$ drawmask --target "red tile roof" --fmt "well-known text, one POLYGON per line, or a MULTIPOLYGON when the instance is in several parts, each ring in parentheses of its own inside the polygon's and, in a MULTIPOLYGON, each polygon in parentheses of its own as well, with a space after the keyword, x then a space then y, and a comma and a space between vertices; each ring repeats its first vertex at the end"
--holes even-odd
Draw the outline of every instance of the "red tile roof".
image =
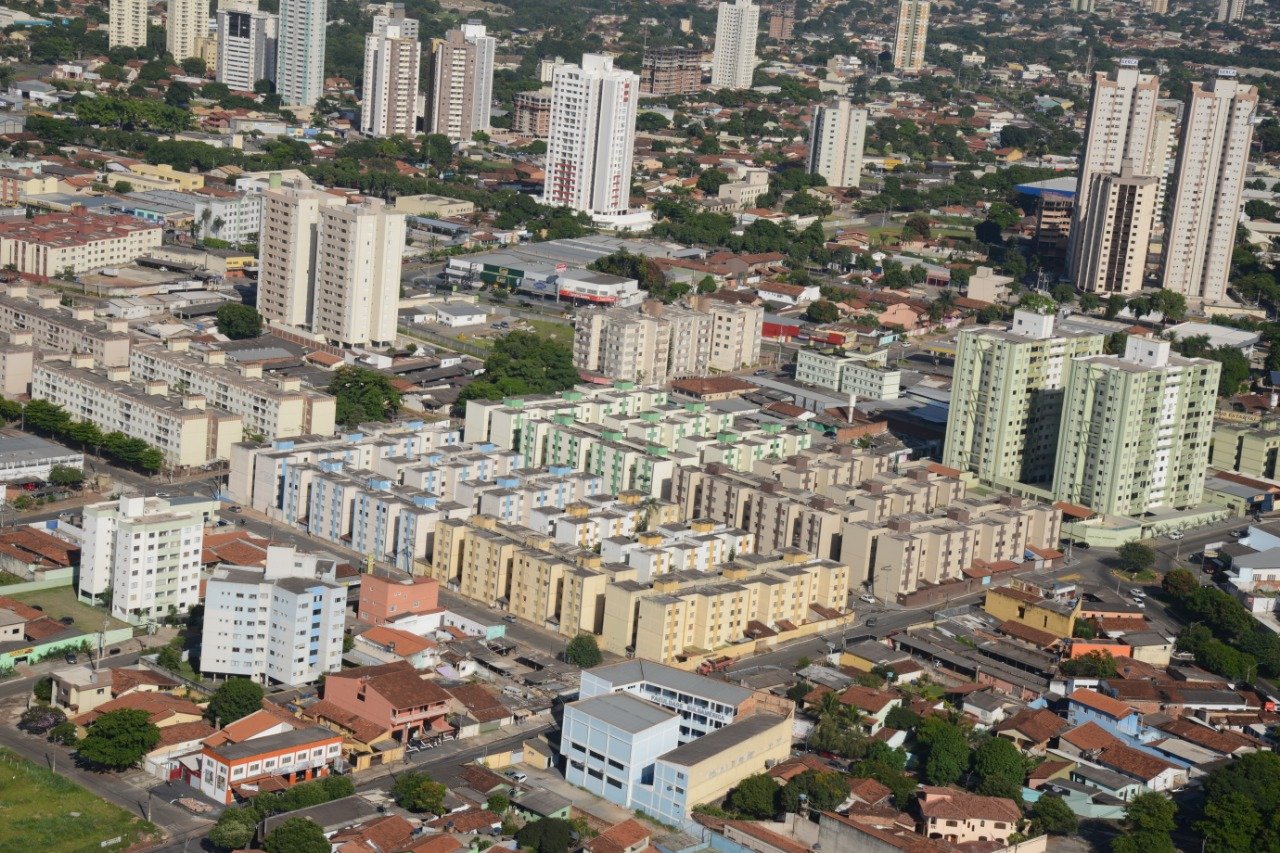
POLYGON ((1078 688, 1067 698, 1071 701, 1085 706, 1118 720, 1123 719, 1135 713, 1134 709, 1125 703, 1095 691, 1083 688, 1078 688))
POLYGON ((973 819, 1005 822, 1015 825, 1023 816, 1015 802, 1007 798, 983 796, 952 788, 924 786, 920 794, 919 807, 922 815, 927 818, 968 821, 973 819))
POLYGON ((1060 717, 1045 709, 1025 709, 994 727, 997 733, 1009 731, 1018 733, 1034 744, 1043 744, 1067 728, 1068 723, 1060 717))

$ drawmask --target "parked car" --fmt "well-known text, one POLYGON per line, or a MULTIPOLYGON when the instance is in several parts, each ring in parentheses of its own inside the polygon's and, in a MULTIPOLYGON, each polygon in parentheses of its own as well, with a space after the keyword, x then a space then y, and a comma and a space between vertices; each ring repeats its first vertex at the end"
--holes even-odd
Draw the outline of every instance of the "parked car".
POLYGON ((1145 609, 1146 604, 1144 599, 1135 597, 1132 600, 1137 607, 1141 609, 1145 609))
POLYGON ((868 594, 862 594, 859 596, 859 600, 865 603, 870 604, 876 604, 877 600, 874 595, 868 594))
POLYGON ((74 665, 78 663, 78 655, 73 652, 69 652, 64 655, 64 660, 69 664, 74 665))
POLYGON ((1177 541, 1182 539, 1185 537, 1185 533, 1179 530, 1171 532, 1168 536, 1169 540, 1177 541))
POLYGON ((526 782, 528 778, 527 774, 519 771, 508 771, 506 775, 511 779, 518 784, 522 784, 526 782))
POLYGON ((507 622, 505 623, 513 624, 517 622, 517 618, 512 615, 507 615, 502 617, 502 621, 507 622))
POLYGON ((1146 597, 1146 593, 1142 589, 1138 588, 1131 588, 1129 592, 1131 596, 1136 599, 1142 599, 1146 597))
POLYGON ((873 616, 866 620, 865 625, 867 627, 873 627, 877 624, 878 618, 873 616))

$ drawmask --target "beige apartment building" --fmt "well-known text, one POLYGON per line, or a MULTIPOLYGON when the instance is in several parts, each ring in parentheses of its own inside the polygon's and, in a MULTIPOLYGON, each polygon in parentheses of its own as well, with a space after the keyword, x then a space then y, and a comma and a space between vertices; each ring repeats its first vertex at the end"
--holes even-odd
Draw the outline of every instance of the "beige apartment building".
POLYGON ((131 341, 127 320, 113 319, 102 322, 95 319, 93 309, 88 307, 66 308, 61 305, 61 295, 52 291, 31 289, 24 285, 15 285, 0 293, 0 331, 11 334, 30 333, 32 345, 39 350, 60 353, 78 353, 91 355, 97 364, 107 367, 128 366, 131 341))
POLYGON ((109 21, 108 28, 109 48, 124 47, 141 47, 147 44, 148 5, 146 0, 109 0, 109 21))
POLYGON ((128 265, 161 245, 163 229, 157 224, 145 222, 132 216, 89 214, 80 210, 68 213, 52 213, 0 223, 0 265, 9 266, 22 273, 46 279, 68 273, 78 274, 108 267, 128 265))
POLYGON ((660 576, 647 585, 631 582, 611 583, 606 590, 602 647, 613 653, 669 663, 687 654, 713 651, 743 640, 838 617, 845 610, 848 594, 848 568, 830 560, 816 560, 799 549, 788 549, 771 557, 753 557, 725 565, 716 573, 685 571, 660 576))
POLYGON ((406 235, 406 215, 391 211, 380 199, 368 199, 361 203, 320 209, 317 256, 314 271, 313 330, 334 343, 345 346, 395 343, 401 267, 406 235))
POLYGON ((1241 425, 1228 423, 1219 423, 1214 426, 1210 465, 1221 470, 1238 472, 1249 476, 1276 479, 1280 471, 1280 421, 1265 421, 1260 424, 1241 425))
POLYGON ((176 62, 180 63, 186 58, 200 56, 202 45, 198 42, 207 37, 209 29, 209 0, 169 0, 166 27, 166 48, 176 62))
POLYGON ((1058 547, 1063 513, 1057 508, 1005 493, 989 497, 954 497, 956 493, 963 494, 963 481, 954 479, 940 501, 902 513, 885 506, 865 519, 848 522, 843 528, 841 557, 849 566, 852 583, 876 595, 891 600, 924 587, 959 580, 978 572, 1023 564, 1027 550, 1047 552, 1058 547))
POLYGON ((92 356, 76 355, 67 360, 49 359, 35 365, 32 381, 31 398, 44 400, 64 408, 74 421, 92 422, 105 433, 118 432, 143 440, 160 450, 168 467, 200 467, 216 460, 230 460, 232 445, 243 439, 241 417, 224 410, 207 407, 205 398, 199 394, 176 393, 163 381, 131 382, 128 369, 119 367, 94 370, 92 356))
POLYGON ((552 96, 551 89, 542 89, 537 91, 516 93, 514 97, 514 106, 512 122, 512 132, 544 139, 549 137, 552 96))
POLYGON ((0 333, 0 375, 0 396, 13 400, 29 393, 34 366, 35 352, 32 333, 22 332, 0 333))
POLYGON ((262 194, 262 211, 259 247, 258 309, 265 319, 294 327, 308 327, 312 316, 312 299, 311 276, 316 257, 321 209, 345 205, 345 197, 318 190, 273 187, 262 194))
POLYGON ((1082 223, 1086 231, 1080 243, 1076 283, 1082 290, 1093 293, 1130 295, 1141 291, 1149 247, 1159 209, 1157 205, 1160 181, 1158 176, 1135 174, 1131 163, 1125 160, 1119 173, 1099 172, 1094 175, 1090 196, 1090 209, 1082 223))
POLYGON ((151 345, 135 348, 128 364, 134 377, 143 381, 158 380, 191 393, 202 395, 210 404, 243 417, 245 434, 258 435, 267 440, 305 435, 331 435, 335 430, 336 400, 330 395, 302 389, 298 378, 265 379, 260 365, 242 365, 237 369, 227 366, 225 353, 220 351, 190 352, 188 340, 172 339, 163 345, 151 345))

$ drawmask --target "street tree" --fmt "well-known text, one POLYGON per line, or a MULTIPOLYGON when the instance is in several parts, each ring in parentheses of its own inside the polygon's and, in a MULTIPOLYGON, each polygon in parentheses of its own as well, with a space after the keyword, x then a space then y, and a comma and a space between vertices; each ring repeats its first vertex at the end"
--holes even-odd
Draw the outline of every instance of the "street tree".
POLYGON ((221 726, 225 726, 261 709, 262 705, 263 691, 261 686, 247 678, 231 678, 218 687, 214 693, 206 709, 206 716, 221 726))
POLYGON ((147 712, 134 709, 121 709, 103 714, 90 725, 86 736, 78 745, 77 756, 81 761, 95 768, 111 770, 124 770, 134 766, 160 742, 160 731, 150 720, 147 712))

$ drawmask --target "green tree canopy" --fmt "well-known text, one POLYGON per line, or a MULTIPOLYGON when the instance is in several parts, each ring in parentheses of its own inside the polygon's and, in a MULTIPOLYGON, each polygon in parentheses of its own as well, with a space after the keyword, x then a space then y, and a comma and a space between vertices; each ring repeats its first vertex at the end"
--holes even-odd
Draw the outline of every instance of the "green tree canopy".
POLYGON ((777 811, 778 786, 774 779, 766 774, 755 774, 745 778, 730 792, 725 805, 732 811, 756 819, 767 819, 773 817, 777 811))
POLYGON ((836 304, 825 299, 819 299, 809 304, 804 312, 805 319, 817 323, 828 323, 837 321, 840 317, 840 312, 836 304))
POLYGON ((1178 567, 1167 572, 1162 580, 1162 589, 1174 599, 1180 599, 1190 595, 1198 588, 1199 584, 1194 574, 1189 569, 1178 567))
POLYGON ((330 853, 332 848, 325 836, 323 829, 312 820, 301 817, 292 817, 284 821, 267 836, 264 843, 265 853, 330 853))
POLYGON ((1162 793, 1149 792, 1137 795, 1126 807, 1126 832, 1113 840, 1112 853, 1174 853, 1175 848, 1169 835, 1175 827, 1176 804, 1162 793))
POLYGON ((778 792, 778 804, 785 811, 791 813, 798 812, 802 795, 811 809, 819 811, 831 810, 845 801, 849 793, 848 785, 841 773, 807 770, 788 781, 778 792))
POLYGON ((1046 834, 1068 836, 1074 835, 1078 828, 1078 820, 1076 815, 1060 796, 1045 793, 1031 808, 1032 830, 1033 835, 1046 834))
POLYGON ((537 853, 567 853, 573 843, 573 826, 569 821, 558 818, 543 818, 527 824, 516 833, 516 840, 520 847, 530 849, 537 853))
POLYGON ((76 486, 81 484, 84 480, 84 474, 82 470, 69 466, 59 465, 53 467, 50 472, 49 478, 49 482, 58 486, 76 486))
POLYGON ((485 362, 485 374, 481 379, 464 387, 460 400, 464 402, 471 399, 493 399, 530 394, 552 394, 571 388, 581 380, 573 363, 572 351, 566 344, 528 332, 514 331, 496 340, 485 362))
POLYGON ((443 814, 445 810, 444 799, 447 793, 446 786, 433 780, 426 772, 416 772, 399 775, 392 787, 391 792, 397 804, 410 811, 443 814))
POLYGON ((367 421, 391 421, 401 406, 401 396, 391 384, 391 379, 387 374, 361 367, 344 366, 339 368, 330 383, 328 391, 336 397, 336 420, 342 425, 350 428, 367 421))
POLYGON ((588 669, 599 665, 603 659, 596 640, 595 636, 587 633, 579 633, 567 645, 565 655, 568 662, 582 669, 588 669))
POLYGON ((924 766, 924 777, 930 785, 950 785, 959 780, 969 766, 970 760, 970 751, 964 732, 960 727, 941 717, 934 716, 924 719, 917 730, 917 738, 925 750, 924 766))
POLYGON ((1155 550, 1150 546, 1144 543, 1136 541, 1132 541, 1124 544, 1118 549, 1117 553, 1123 570, 1132 573, 1138 573, 1149 570, 1155 566, 1157 556, 1155 550))
POLYGON ((90 766, 111 770, 124 770, 134 766, 152 749, 159 743, 160 733, 145 711, 132 709, 122 709, 103 714, 92 723, 85 737, 79 744, 77 751, 78 758, 90 766))
POLYGON ((1004 738, 991 737, 973 753, 973 768, 977 775, 977 792, 982 795, 1004 797, 1020 802, 1022 789, 1026 776, 1026 766, 1022 754, 1012 742, 1004 738))
POLYGON ((263 690, 260 685, 246 678, 231 678, 218 687, 214 693, 206 709, 206 716, 224 726, 262 709, 263 690))
POLYGON ((256 337, 262 333, 263 321, 259 312, 253 307, 238 303, 229 302, 217 308, 216 321, 218 331, 232 340, 238 340, 256 337))

